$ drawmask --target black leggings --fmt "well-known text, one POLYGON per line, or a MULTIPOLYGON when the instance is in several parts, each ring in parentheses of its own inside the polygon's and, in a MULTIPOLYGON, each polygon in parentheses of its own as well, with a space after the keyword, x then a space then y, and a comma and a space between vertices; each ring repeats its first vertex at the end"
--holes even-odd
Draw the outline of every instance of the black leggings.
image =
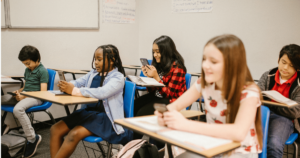
MULTIPOLYGON (((136 99, 135 98, 134 107, 134 116, 138 116, 153 115, 155 110, 153 106, 156 103, 160 103, 168 105, 170 103, 169 100, 170 99, 156 97, 154 94, 155 93, 149 93, 147 94, 142 96, 136 99)), ((163 147, 164 147, 164 143, 153 140, 150 139, 150 142, 156 145, 158 148, 159 149, 163 147)), ((142 135, 138 133, 134 132, 133 139, 141 139, 142 137, 142 135)))
POLYGON ((142 96, 136 99, 135 98, 134 105, 134 116, 138 116, 153 115, 155 110, 153 106, 154 106, 155 103, 160 103, 168 105, 170 103, 169 100, 170 99, 160 98, 155 96, 154 93, 149 93, 147 94, 142 96))

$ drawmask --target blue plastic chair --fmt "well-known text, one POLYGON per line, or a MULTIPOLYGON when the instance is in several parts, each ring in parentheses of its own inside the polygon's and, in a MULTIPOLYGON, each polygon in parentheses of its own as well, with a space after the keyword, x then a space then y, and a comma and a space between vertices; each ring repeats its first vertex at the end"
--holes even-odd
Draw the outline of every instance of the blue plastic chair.
MULTIPOLYGON (((191 80, 191 74, 187 73, 186 72, 185 78, 186 82, 186 86, 187 90, 190 88, 191 80)), ((186 106, 186 110, 190 110, 191 109, 191 105, 187 107, 186 106)))
MULTIPOLYGON (((128 118, 133 117, 134 111, 134 98, 136 86, 135 83, 129 81, 125 81, 125 85, 124 100, 124 107, 125 117, 128 118)), ((89 136, 85 138, 82 140, 91 143, 97 143, 98 146, 102 153, 103 157, 105 157, 105 153, 103 148, 101 144, 99 143, 104 140, 100 137, 94 136, 89 136)), ((111 156, 112 144, 109 144, 108 146, 107 157, 110 158, 111 156)), ((131 137, 130 139, 132 139, 131 137)))
POLYGON ((269 108, 265 106, 261 106, 261 118, 262 124, 263 140, 263 146, 262 151, 259 155, 259 158, 267 158, 267 144, 268 132, 269 124, 270 112, 269 108))
MULTIPOLYGON (((43 104, 41 105, 32 107, 27 109, 26 112, 26 113, 39 112, 43 111, 44 112, 48 114, 52 122, 55 124, 56 122, 53 117, 51 113, 48 110, 48 108, 53 104, 50 102, 43 102, 43 104)), ((56 71, 50 69, 46 69, 48 70, 49 77, 49 81, 47 85, 47 90, 53 90, 55 77, 56 73, 56 71)), ((6 118, 7 112, 13 113, 13 110, 15 105, 1 105, 1 110, 5 111, 2 117, 2 121, 4 124, 4 119, 6 118)), ((33 117, 31 117, 31 124, 33 121, 33 117)))
MULTIPOLYGON (((293 144, 294 146, 294 156, 292 157, 297 158, 298 156, 298 147, 296 142, 295 141, 298 137, 298 133, 294 133, 292 134, 291 134, 287 141, 286 140, 285 145, 289 145, 293 144)), ((287 158, 288 156, 288 155, 287 153, 287 158)), ((288 153, 288 151, 286 152, 288 153)))

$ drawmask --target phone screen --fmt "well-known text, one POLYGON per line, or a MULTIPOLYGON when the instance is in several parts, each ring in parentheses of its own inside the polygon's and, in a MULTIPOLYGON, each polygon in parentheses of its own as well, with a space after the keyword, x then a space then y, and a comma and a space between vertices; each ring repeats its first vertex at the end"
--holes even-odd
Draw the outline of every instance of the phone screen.
POLYGON ((148 60, 145 58, 140 58, 140 60, 143 66, 149 65, 148 60))
POLYGON ((64 72, 62 71, 58 71, 58 74, 61 81, 67 81, 65 79, 64 72))
POLYGON ((7 92, 7 94, 9 94, 13 96, 16 96, 16 94, 12 92, 7 92))
POLYGON ((155 109, 161 113, 163 113, 167 111, 168 111, 168 110, 165 104, 155 103, 154 106, 155 109))

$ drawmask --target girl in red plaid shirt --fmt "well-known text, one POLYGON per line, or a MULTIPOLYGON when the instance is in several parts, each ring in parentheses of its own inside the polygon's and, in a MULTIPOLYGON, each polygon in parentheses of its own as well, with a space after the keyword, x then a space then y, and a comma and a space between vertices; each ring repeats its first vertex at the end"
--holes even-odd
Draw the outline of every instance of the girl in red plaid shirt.
MULTIPOLYGON (((152 50, 153 54, 153 58, 152 65, 143 66, 142 70, 145 76, 153 78, 159 82, 164 84, 166 87, 156 87, 146 88, 149 93, 140 97, 135 100, 134 111, 135 116, 139 116, 150 115, 154 114, 155 109, 153 107, 154 103, 159 103, 168 104, 173 102, 179 97, 186 91, 186 82, 185 80, 186 68, 184 64, 184 60, 177 50, 175 44, 171 38, 167 36, 162 36, 154 40, 152 50)), ((135 139, 141 138, 141 135, 134 134, 135 139)))

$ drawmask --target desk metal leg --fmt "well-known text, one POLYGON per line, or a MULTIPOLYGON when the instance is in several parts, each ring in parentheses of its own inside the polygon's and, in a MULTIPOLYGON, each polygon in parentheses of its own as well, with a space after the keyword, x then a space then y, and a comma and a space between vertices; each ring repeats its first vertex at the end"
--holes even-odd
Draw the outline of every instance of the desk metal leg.
POLYGON ((67 104, 65 107, 64 105, 67 116, 71 115, 70 114, 69 108, 67 104))
POLYGON ((173 158, 173 153, 172 152, 171 145, 169 144, 167 144, 167 147, 169 158, 173 158))
POLYGON ((135 77, 137 74, 137 69, 135 69, 135 77))

